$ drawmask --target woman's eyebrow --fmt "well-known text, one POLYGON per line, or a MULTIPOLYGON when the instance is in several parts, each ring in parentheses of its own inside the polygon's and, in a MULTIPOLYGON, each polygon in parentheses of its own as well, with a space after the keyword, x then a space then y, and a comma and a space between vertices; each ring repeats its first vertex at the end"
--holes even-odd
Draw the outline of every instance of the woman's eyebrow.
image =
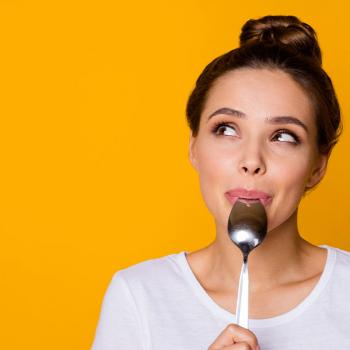
POLYGON ((214 116, 218 114, 222 114, 231 115, 241 118, 245 117, 246 115, 242 112, 231 108, 223 107, 225 108, 221 108, 212 113, 208 118, 208 120, 214 116))
POLYGON ((266 118, 266 120, 272 124, 293 124, 297 125, 301 127, 305 130, 306 133, 309 133, 309 131, 306 125, 298 119, 294 117, 290 116, 276 116, 274 117, 266 118))
MULTIPOLYGON (((292 116, 274 116, 272 117, 266 118, 266 122, 267 121, 272 124, 292 124, 297 125, 301 127, 308 133, 309 131, 306 125, 298 119, 292 116)), ((231 108, 225 107, 217 110, 211 114, 209 115, 208 120, 214 116, 220 114, 235 116, 235 117, 242 118, 246 117, 246 114, 240 111, 231 108)))

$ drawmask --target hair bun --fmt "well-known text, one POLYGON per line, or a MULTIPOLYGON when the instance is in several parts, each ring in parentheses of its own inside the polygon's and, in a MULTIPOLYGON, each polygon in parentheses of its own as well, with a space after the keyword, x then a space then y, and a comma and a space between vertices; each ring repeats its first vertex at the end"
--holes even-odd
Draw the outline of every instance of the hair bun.
POLYGON ((313 58, 320 66, 322 63, 322 54, 318 42, 316 33, 312 27, 306 23, 302 22, 295 16, 265 16, 258 19, 250 19, 243 25, 239 39, 241 47, 248 44, 261 43, 273 44, 285 46, 292 50, 309 57, 313 58))

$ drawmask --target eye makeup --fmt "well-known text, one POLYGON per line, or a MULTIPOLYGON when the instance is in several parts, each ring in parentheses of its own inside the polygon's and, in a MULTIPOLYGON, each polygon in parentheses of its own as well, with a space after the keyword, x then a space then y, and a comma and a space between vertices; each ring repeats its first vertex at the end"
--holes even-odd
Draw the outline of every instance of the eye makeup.
MULTIPOLYGON (((236 127, 234 126, 230 123, 224 121, 220 121, 213 124, 215 125, 211 127, 211 132, 217 136, 233 136, 231 135, 224 135, 221 131, 222 129, 223 131, 225 127, 230 128, 236 131, 236 127)), ((279 140, 275 137, 282 134, 287 134, 292 137, 295 141, 279 141, 284 143, 288 143, 295 146, 300 144, 301 142, 300 138, 293 132, 287 129, 281 129, 277 130, 272 139, 277 141, 279 140)))
POLYGON ((229 124, 231 123, 222 122, 218 122, 211 128, 213 129, 211 129, 213 133, 218 135, 222 135, 222 133, 218 133, 219 130, 221 129, 221 130, 225 127, 227 127, 235 130, 235 127, 231 125, 229 124))
MULTIPOLYGON (((292 132, 286 129, 281 129, 277 131, 273 139, 274 139, 276 135, 287 134, 293 137, 295 141, 296 142, 290 142, 295 144, 300 144, 301 142, 299 137, 292 132)), ((281 141, 284 142, 288 142, 290 141, 281 141)))

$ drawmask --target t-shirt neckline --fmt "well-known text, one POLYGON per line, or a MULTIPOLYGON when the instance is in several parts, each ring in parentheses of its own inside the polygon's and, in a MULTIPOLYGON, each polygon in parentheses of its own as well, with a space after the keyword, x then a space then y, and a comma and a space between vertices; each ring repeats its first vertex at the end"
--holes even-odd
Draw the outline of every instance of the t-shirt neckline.
MULTIPOLYGON (((331 275, 335 263, 336 255, 335 249, 328 245, 319 245, 327 250, 327 256, 325 265, 322 273, 317 283, 307 297, 295 307, 287 312, 274 317, 262 319, 249 319, 249 327, 254 328, 262 328, 274 326, 290 321, 298 316, 308 308, 318 297, 326 285, 331 275)), ((236 323, 236 316, 216 303, 209 295, 198 281, 191 268, 186 257, 187 251, 183 251, 178 254, 178 261, 192 290, 199 297, 200 301, 216 315, 230 323, 236 323)))

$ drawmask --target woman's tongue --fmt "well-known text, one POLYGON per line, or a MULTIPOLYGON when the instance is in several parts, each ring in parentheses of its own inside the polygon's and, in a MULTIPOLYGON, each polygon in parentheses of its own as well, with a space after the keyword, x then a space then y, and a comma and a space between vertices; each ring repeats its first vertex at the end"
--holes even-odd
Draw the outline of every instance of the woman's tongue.
POLYGON ((239 198, 238 199, 238 200, 246 203, 251 203, 258 202, 261 200, 257 198, 255 199, 239 198))

